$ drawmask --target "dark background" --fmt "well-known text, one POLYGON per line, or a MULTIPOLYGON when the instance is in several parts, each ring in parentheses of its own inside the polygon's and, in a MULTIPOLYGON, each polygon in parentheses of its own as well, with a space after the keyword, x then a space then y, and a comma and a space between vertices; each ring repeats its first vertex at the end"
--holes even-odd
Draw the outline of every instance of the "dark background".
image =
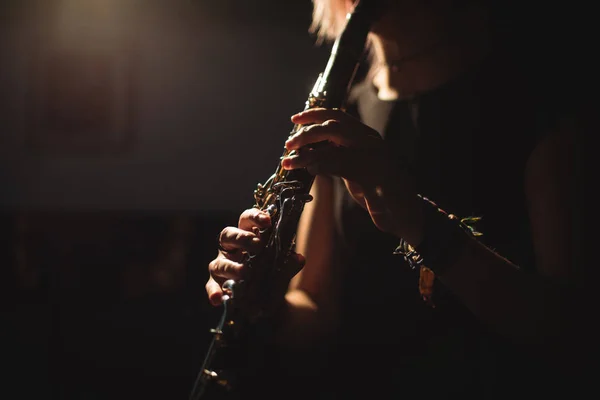
MULTIPOLYGON (((226 225, 235 224, 240 211, 252 205, 252 190, 273 173, 291 124, 288 117, 301 108, 329 53, 328 46, 317 47, 308 32, 312 7, 309 0, 218 0, 4 0, 0 6, 0 239, 0 286, 2 297, 2 335, 0 351, 4 368, 0 389, 2 398, 103 399, 187 399, 220 311, 209 306, 204 291, 207 263, 214 257, 218 232, 226 225)), ((590 53, 577 35, 563 36, 565 25, 573 26, 562 3, 552 11, 520 2, 518 8, 505 7, 503 30, 516 33, 516 20, 533 34, 525 36, 510 33, 527 66, 544 82, 555 81, 563 66, 578 65, 580 56, 590 53)), ((577 73, 569 75, 570 88, 583 76, 577 73)))
POLYGON ((209 306, 204 292, 207 264, 215 255, 217 235, 224 226, 236 223, 239 212, 253 204, 252 190, 274 172, 291 124, 289 117, 301 109, 330 49, 316 46, 309 32, 311 1, 99 0, 3 1, 0 6, 0 128, 1 252, 2 338, 0 349, 3 367, 0 397, 15 399, 184 399, 188 396, 220 311, 209 306))

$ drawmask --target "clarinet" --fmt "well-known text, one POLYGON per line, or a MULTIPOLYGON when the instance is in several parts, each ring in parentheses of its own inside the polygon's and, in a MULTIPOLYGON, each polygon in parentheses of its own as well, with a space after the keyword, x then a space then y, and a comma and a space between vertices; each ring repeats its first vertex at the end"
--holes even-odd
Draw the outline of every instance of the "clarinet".
MULTIPOLYGON (((222 286, 224 294, 221 316, 217 325, 211 332, 213 336, 189 399, 194 400, 216 397, 234 399, 240 398, 248 382, 256 384, 258 380, 264 380, 265 376, 256 371, 263 371, 266 361, 261 344, 269 343, 274 334, 272 318, 284 304, 284 298, 290 278, 298 271, 288 266, 289 255, 294 251, 297 226, 305 204, 312 200, 310 190, 315 178, 306 169, 284 170, 279 162, 274 174, 264 183, 259 183, 254 192, 254 207, 269 213, 272 223, 270 228, 259 233, 261 237, 266 238, 264 248, 257 254, 247 254, 245 261, 249 272, 248 277, 238 281, 228 280, 222 286)), ((365 58, 365 47, 369 30, 379 8, 374 0, 361 0, 347 17, 345 28, 334 43, 324 71, 320 73, 305 103, 305 110, 318 107, 343 109, 358 68, 365 58)), ((289 137, 303 127, 295 124, 289 137)), ((293 155, 294 151, 284 150, 283 157, 293 155)))

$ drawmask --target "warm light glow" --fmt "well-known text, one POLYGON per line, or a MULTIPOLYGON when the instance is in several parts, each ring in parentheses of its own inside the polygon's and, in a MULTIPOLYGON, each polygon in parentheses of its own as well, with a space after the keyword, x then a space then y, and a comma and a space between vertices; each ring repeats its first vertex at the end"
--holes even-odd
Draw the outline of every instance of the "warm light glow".
POLYGON ((56 12, 53 23, 56 43, 71 46, 98 47, 102 48, 108 45, 117 45, 120 37, 127 26, 124 20, 124 9, 127 3, 121 0, 58 0, 56 8, 56 12))
POLYGON ((125 146, 131 136, 133 71, 131 66, 134 55, 132 43, 132 29, 135 25, 131 8, 132 2, 123 0, 57 0, 47 15, 48 28, 47 32, 32 51, 31 61, 32 65, 29 93, 30 120, 35 121, 35 128, 29 132, 30 143, 38 149, 75 153, 107 151, 117 152, 125 146))
POLYGON ((96 17, 105 18, 114 15, 120 4, 124 4, 122 0, 61 0, 58 2, 61 10, 65 12, 83 12, 96 17))

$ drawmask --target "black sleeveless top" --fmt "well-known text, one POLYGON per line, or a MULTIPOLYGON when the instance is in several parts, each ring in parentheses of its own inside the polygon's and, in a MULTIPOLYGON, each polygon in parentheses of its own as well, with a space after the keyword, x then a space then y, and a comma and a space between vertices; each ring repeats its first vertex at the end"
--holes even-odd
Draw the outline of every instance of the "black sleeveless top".
MULTIPOLYGON (((453 295, 438 284, 436 288, 436 308, 432 308, 421 299, 418 290, 418 274, 392 253, 399 239, 381 232, 373 224, 367 212, 352 200, 340 179, 336 184, 337 248, 343 271, 342 323, 336 345, 334 371, 341 379, 335 381, 335 392, 342 398, 353 397, 362 393, 383 398, 399 398, 410 393, 425 399, 521 397, 525 389, 522 385, 533 382, 531 373, 539 373, 539 366, 522 351, 483 326, 453 295)), ((446 84, 411 101, 383 101, 378 98, 374 87, 366 82, 355 86, 349 111, 380 133, 398 155, 411 163, 418 180, 419 192, 434 201, 442 208, 461 217, 480 216, 482 220, 477 227, 483 234, 481 240, 526 271, 533 271, 534 263, 524 191, 523 174, 528 157, 549 120, 523 78, 511 64, 491 57, 476 68, 446 84)))

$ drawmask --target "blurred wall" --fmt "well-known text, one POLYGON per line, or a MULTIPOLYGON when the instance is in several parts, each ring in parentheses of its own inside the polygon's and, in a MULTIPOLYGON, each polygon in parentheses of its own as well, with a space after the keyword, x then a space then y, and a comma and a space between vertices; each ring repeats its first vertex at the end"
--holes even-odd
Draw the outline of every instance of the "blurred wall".
POLYGON ((316 46, 308 31, 311 9, 310 0, 245 2, 226 0, 215 2, 203 0, 15 0, 2 3, 0 35, 0 101, 0 186, 3 191, 2 206, 10 208, 241 210, 251 205, 254 187, 273 173, 291 124, 288 117, 302 108, 307 95, 326 60, 328 48, 316 46), (54 89, 54 96, 69 96, 68 85, 73 94, 58 113, 78 115, 91 108, 110 107, 110 121, 91 132, 63 132, 62 126, 71 126, 82 121, 55 121, 57 129, 47 131, 49 116, 44 112, 52 98, 49 85, 54 89), (111 85, 110 92, 102 91, 102 80, 94 86, 93 80, 101 77, 111 85), (74 79, 86 80, 87 88, 74 79), (97 59, 106 65, 103 73, 97 59))
POLYGON ((0 397, 15 399, 138 399, 186 398, 201 364, 220 310, 209 306, 204 291, 208 263, 214 256, 217 234, 225 225, 236 221, 239 211, 252 205, 252 192, 258 182, 266 180, 274 171, 291 125, 289 116, 303 108, 306 97, 328 56, 328 47, 316 47, 309 31, 311 0, 243 2, 236 0, 7 0, 0 3, 0 306, 5 336, 0 345, 5 373, 0 397))

